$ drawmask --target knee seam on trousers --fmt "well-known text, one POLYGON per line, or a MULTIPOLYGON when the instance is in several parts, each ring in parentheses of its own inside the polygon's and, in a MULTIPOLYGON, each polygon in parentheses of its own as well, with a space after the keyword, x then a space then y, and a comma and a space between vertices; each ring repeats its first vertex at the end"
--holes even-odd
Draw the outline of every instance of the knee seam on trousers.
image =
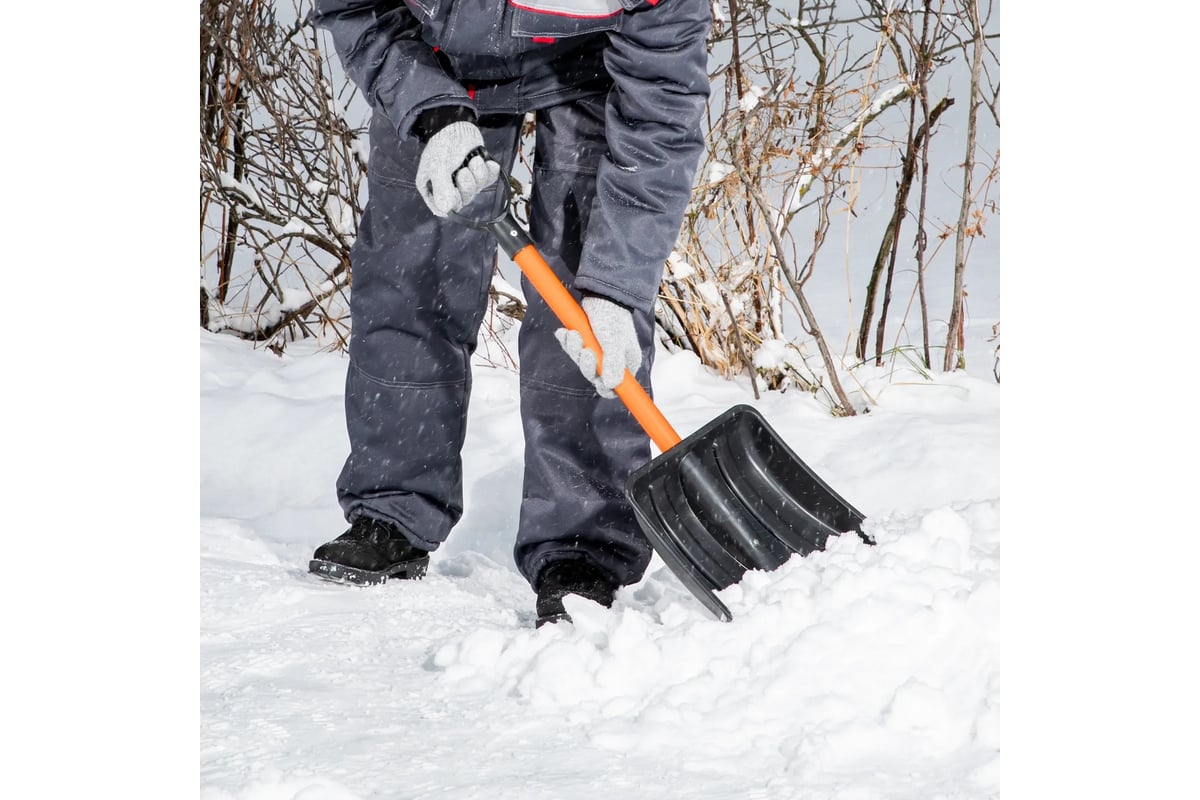
POLYGON ((382 378, 372 375, 361 368, 352 360, 350 366, 357 374, 374 383, 392 388, 432 389, 463 386, 466 382, 465 378, 457 380, 424 382, 420 381, 396 381, 382 378))

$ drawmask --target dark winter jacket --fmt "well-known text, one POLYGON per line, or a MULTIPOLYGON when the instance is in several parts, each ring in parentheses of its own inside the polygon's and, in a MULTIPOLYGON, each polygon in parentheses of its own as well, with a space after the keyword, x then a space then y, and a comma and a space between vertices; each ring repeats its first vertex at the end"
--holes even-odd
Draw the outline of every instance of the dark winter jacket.
POLYGON ((384 114, 402 138, 415 135, 414 126, 424 112, 441 107, 465 106, 479 115, 494 113, 518 114, 599 93, 607 93, 606 128, 608 155, 602 162, 576 286, 634 307, 648 308, 654 303, 663 264, 675 241, 703 146, 700 124, 708 91, 706 37, 710 22, 709 0, 415 0, 374 2, 370 0, 315 0, 314 24, 329 31, 345 68, 377 114, 384 114))

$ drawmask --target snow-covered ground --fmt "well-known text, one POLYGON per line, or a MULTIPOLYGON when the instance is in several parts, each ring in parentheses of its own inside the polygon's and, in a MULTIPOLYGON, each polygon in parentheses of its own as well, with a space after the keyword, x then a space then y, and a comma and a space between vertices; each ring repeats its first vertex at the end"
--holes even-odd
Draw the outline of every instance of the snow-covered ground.
MULTIPOLYGON (((920 635, 879 657, 887 631, 872 638, 839 614, 823 629, 844 646, 822 646, 822 670, 800 669, 738 600, 738 620, 723 629, 692 616, 695 633, 729 646, 763 634, 753 652, 681 655, 677 701, 710 721, 743 722, 744 762, 651 758, 709 735, 704 722, 676 724, 669 743, 663 721, 629 724, 647 735, 623 754, 611 738, 587 739, 589 730, 614 733, 597 670, 581 670, 578 704, 554 715, 532 695, 505 695, 485 687, 513 685, 511 667, 537 656, 513 647, 540 641, 514 622, 532 596, 507 575, 506 544, 493 544, 493 565, 466 552, 486 551, 497 537, 477 521, 459 531, 427 581, 356 593, 303 582, 306 549, 340 526, 330 484, 343 453, 338 402, 341 366, 299 348, 281 360, 203 336, 196 371, 195 12, 185 4, 155 9, 155 31, 145 37, 131 15, 49 16, 35 4, 15 5, 13 30, 52 31, 53 52, 15 36, 7 50, 12 106, 28 121, 10 145, 5 334, 5 540, 10 566, 1 582, 5 667, 1 791, 7 798, 921 797, 920 778, 865 758, 856 768, 837 759, 895 737, 881 694, 897 691, 895 657, 915 664, 913 679, 941 693, 942 724, 931 714, 925 730, 900 742, 925 751, 914 772, 929 777, 923 797, 975 798, 995 795, 995 762, 984 762, 992 712, 968 714, 969 697, 992 691, 944 682, 929 639, 920 635), (499 631, 507 649, 477 687, 457 666, 492 663, 490 654, 432 661, 445 645, 462 645, 452 601, 499 631), (712 693, 678 699, 705 685, 686 668, 731 657, 746 678, 709 677, 712 693), (840 699, 795 707, 850 668, 840 699), (422 592, 438 592, 440 614, 409 625, 422 592), (786 716, 795 738, 749 747, 758 730, 775 730, 786 716), (794 674, 795 696, 766 703, 786 663, 794 674), (382 658, 429 637, 424 662, 382 658), (850 691, 874 668, 876 695, 850 691), (112 92, 113 75, 131 76, 135 92, 112 92), (286 665, 311 650, 315 673, 286 665), (828 758, 822 778, 803 776, 823 753, 828 758), (342 662, 351 666, 332 691, 327 676, 342 662), (962 761, 936 755, 961 740, 962 761), (865 734, 839 745, 833 728, 865 734), (216 469, 249 479, 214 483, 216 469)), ((1163 21, 1141 14, 1084 13, 1069 3, 1006 5, 1004 510, 1004 790, 1012 798, 1195 798, 1200 649, 1196 646, 1195 418, 1189 376, 1198 272, 1189 238, 1200 162, 1188 156, 1186 108, 1195 51, 1196 7, 1173 5, 1163 21), (1112 42, 1149 55, 1145 70, 1113 55, 1112 42)), ((885 392, 870 418, 834 421, 809 412, 804 398, 767 398, 763 406, 792 442, 848 498, 870 513, 880 542, 856 579, 901 595, 908 536, 929 551, 949 508, 965 522, 974 559, 993 535, 979 519, 982 505, 995 505, 995 449, 984 495, 953 498, 963 454, 942 445, 884 476, 867 459, 905 458, 900 415, 932 432, 951 432, 976 414, 987 362, 957 412, 947 396, 923 412, 916 400, 959 390, 940 383, 885 392)), ((745 589, 781 603, 818 572, 828 590, 797 616, 829 615, 840 602, 860 623, 876 615, 852 596, 847 553, 828 551, 745 589)), ((920 560, 902 602, 972 580, 973 605, 952 604, 947 633, 958 612, 978 614, 989 600, 968 567, 930 575, 934 564, 920 560)), ((686 630, 677 620, 651 624, 658 600, 644 594, 620 602, 649 623, 626 639, 665 650, 686 630)), ((712 410, 659 386, 680 429, 712 410)), ((661 673, 633 694, 648 707, 667 708, 661 673)), ((488 408, 477 402, 471 447, 482 453, 488 408)), ((667 593, 674 585, 663 575, 646 581, 667 593)), ((598 659, 616 663, 615 636, 598 659)))
POLYGON ((811 397, 795 391, 754 400, 747 385, 709 376, 690 354, 660 355, 653 374, 661 407, 684 435, 739 401, 755 404, 815 471, 866 514, 874 548, 849 535, 772 573, 754 573, 722 594, 735 620, 714 622, 656 558, 644 582, 622 590, 612 611, 567 598, 576 624, 533 628, 533 595, 513 566, 510 554, 520 495, 521 451, 516 374, 477 364, 465 457, 466 514, 424 579, 359 590, 321 582, 305 573, 312 548, 344 530, 332 486, 347 449, 341 410, 345 358, 296 344, 281 359, 228 337, 201 332, 200 777, 204 799, 433 798, 990 798, 999 794, 1000 604, 1000 391, 984 358, 980 376, 956 373, 929 381, 859 371, 860 388, 876 401, 871 414, 835 420, 811 397))
MULTIPOLYGON (((342 800, 349 798, 580 800, 591 798, 981 800, 998 796, 1000 781, 1000 389, 993 377, 992 326, 999 318, 999 216, 992 215, 970 258, 966 373, 923 379, 896 357, 884 369, 858 368, 845 385, 862 416, 835 420, 818 400, 797 391, 754 398, 747 382, 727 382, 707 373, 690 354, 660 354, 653 373, 657 400, 683 436, 737 403, 754 404, 815 471, 867 516, 874 548, 849 535, 772 573, 754 573, 721 595, 735 616, 731 623, 714 622, 656 558, 643 582, 621 592, 612 611, 567 599, 575 624, 533 629, 533 595, 511 562, 520 495, 522 447, 516 374, 477 357, 464 463, 466 513, 423 580, 358 590, 320 582, 305 571, 313 548, 345 529, 332 487, 348 450, 341 407, 346 359, 300 343, 279 358, 226 336, 200 333, 200 784, 204 800, 342 800)), ((893 195, 896 173, 864 167, 855 190, 857 216, 839 215, 831 235, 850 250, 830 247, 806 290, 834 347, 845 342, 893 195)), ((887 347, 917 344, 911 285, 914 266, 908 257, 899 266, 887 347)), ((932 217, 953 220, 960 144, 935 161, 932 217)), ((950 292, 945 254, 929 275, 935 347, 944 339, 950 292)), ((947 140, 961 142, 964 102, 943 119, 947 140)), ((995 154, 999 136, 984 125, 981 148, 995 154)))

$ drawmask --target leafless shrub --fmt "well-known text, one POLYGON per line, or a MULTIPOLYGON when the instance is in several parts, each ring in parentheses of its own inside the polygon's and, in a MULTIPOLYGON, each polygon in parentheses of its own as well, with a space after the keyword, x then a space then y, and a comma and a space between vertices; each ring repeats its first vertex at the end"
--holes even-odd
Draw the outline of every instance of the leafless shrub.
MULTIPOLYGON (((964 20, 968 35, 962 45, 963 52, 969 51, 971 56, 970 87, 966 144, 962 172, 963 184, 960 211, 955 232, 954 285, 943 367, 944 371, 965 367, 963 334, 964 316, 963 302, 966 295, 963 286, 969 240, 982 234, 982 227, 985 216, 974 191, 975 171, 977 157, 976 148, 979 108, 986 102, 984 97, 983 74, 987 45, 979 0, 957 0, 958 17, 964 20)), ((998 153, 983 185, 989 189, 998 169, 998 153)), ((994 102, 990 107, 995 111, 994 102)))
MULTIPOLYGON (((929 148, 940 115, 955 102, 953 97, 930 98, 930 77, 965 54, 964 38, 980 49, 984 20, 944 3, 818 2, 803 0, 789 5, 761 0, 718 0, 712 38, 713 90, 709 108, 708 143, 679 245, 667 265, 658 317, 666 345, 695 351, 704 363, 726 375, 746 374, 770 388, 798 387, 825 395, 834 414, 856 413, 839 377, 847 368, 825 336, 805 286, 821 264, 838 258, 825 252, 832 219, 854 215, 863 155, 869 150, 887 153, 899 174, 890 222, 881 237, 858 326, 854 356, 865 360, 873 327, 877 364, 882 360, 891 291, 905 220, 916 217, 913 244, 917 265, 926 370, 930 361, 923 271, 932 255, 925 230, 935 225, 927 219, 929 148), (791 336, 789 321, 798 319, 804 337, 791 336), (909 196, 915 182, 919 188, 915 213, 909 196), (894 140, 885 134, 903 127, 907 134, 894 140), (807 345, 814 345, 819 358, 808 356, 807 345)), ((954 227, 970 237, 970 219, 954 227)), ((981 212, 977 195, 971 212, 981 212)))
POLYGON ((259 0, 201 0, 201 322, 207 329, 231 331, 279 350, 291 339, 316 335, 344 347, 348 330, 349 250, 356 236, 366 159, 361 127, 350 124, 352 88, 344 83, 335 91, 325 48, 316 31, 303 23, 302 9, 259 0))
MULTIPOLYGON (((710 62, 713 88, 706 127, 707 145, 677 246, 666 265, 657 312, 660 339, 668 348, 689 350, 723 376, 747 375, 754 390, 797 388, 823 397, 834 415, 857 413, 842 383, 853 364, 912 349, 885 345, 898 263, 916 263, 916 282, 902 317, 919 308, 922 336, 919 371, 926 375, 934 358, 925 275, 945 245, 953 252, 954 281, 942 369, 961 367, 966 265, 987 218, 998 210, 991 196, 998 174, 999 154, 979 154, 974 134, 980 110, 989 110, 998 126, 999 84, 990 72, 999 64, 986 35, 991 9, 979 0, 794 0, 715 0, 710 62), (947 173, 930 182, 930 143, 939 131, 939 117, 960 98, 934 92, 934 76, 969 62, 968 125, 957 220, 936 219, 926 210, 932 192, 947 192, 947 173), (834 220, 846 220, 847 240, 877 239, 873 265, 857 317, 849 287, 844 312, 852 334, 843 348, 827 340, 820 317, 837 310, 813 304, 808 287, 814 275, 848 259, 829 236, 834 220), (880 167, 897 175, 886 228, 869 231, 857 217, 863 169, 880 167)), ((201 0, 201 323, 211 330, 225 329, 280 349, 292 338, 315 335, 339 349, 347 343, 350 261, 366 171, 365 106, 352 107, 353 94, 320 34, 302 23, 305 0, 296 0, 287 15, 265 0, 201 0)), ((484 355, 495 364, 515 365, 503 339, 525 310, 516 291, 496 281, 484 325, 484 355)))

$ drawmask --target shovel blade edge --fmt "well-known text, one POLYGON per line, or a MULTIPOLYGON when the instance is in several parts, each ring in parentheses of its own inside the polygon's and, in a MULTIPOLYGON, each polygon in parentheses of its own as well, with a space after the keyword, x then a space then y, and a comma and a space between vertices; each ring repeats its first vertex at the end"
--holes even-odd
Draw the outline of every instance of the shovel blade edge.
POLYGON ((774 570, 796 553, 803 555, 823 548, 828 536, 861 529, 864 516, 840 496, 800 459, 752 406, 738 404, 630 475, 624 491, 647 539, 684 586, 717 618, 728 622, 733 615, 714 593, 739 581, 748 569, 774 570))

